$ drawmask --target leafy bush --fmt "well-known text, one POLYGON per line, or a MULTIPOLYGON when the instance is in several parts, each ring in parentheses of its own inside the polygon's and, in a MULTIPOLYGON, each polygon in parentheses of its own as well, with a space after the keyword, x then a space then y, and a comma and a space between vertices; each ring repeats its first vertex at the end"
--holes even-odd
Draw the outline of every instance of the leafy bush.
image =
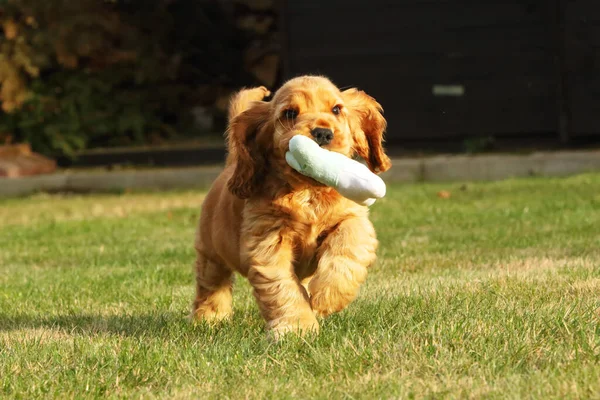
POLYGON ((251 38, 235 28, 234 23, 217 1, 175 0, 0 0, 0 17, 3 34, 0 38, 0 99, 3 113, 0 117, 0 142, 8 140, 27 141, 36 150, 49 155, 70 155, 82 148, 146 143, 171 137, 177 132, 190 132, 192 121, 191 108, 212 103, 220 86, 234 87, 254 83, 253 78, 239 68, 243 63, 243 50, 251 38))

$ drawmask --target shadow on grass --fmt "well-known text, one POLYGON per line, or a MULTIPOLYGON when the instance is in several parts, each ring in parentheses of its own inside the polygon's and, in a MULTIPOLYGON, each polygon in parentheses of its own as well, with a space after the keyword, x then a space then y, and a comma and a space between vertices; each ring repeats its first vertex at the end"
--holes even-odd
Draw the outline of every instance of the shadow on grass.
MULTIPOLYGON (((152 338, 160 340, 195 341, 210 343, 233 343, 267 339, 264 322, 256 309, 235 312, 231 319, 214 325, 190 320, 187 314, 173 311, 139 314, 107 315, 84 313, 78 313, 47 316, 23 313, 10 314, 5 312, 0 312, 0 334, 13 332, 17 335, 22 335, 28 330, 52 330, 71 335, 89 336, 104 335, 138 338, 152 338)), ((385 319, 392 310, 378 308, 379 303, 373 304, 360 302, 351 313, 336 314, 320 321, 322 334, 318 335, 320 344, 328 346, 338 335, 351 336, 359 332, 364 335, 377 329, 381 319, 385 319), (372 318, 375 314, 379 318, 372 318)))
POLYGON ((232 321, 227 321, 217 325, 211 326, 205 323, 198 323, 191 320, 184 313, 168 312, 150 313, 138 315, 109 315, 75 314, 48 316, 38 316, 25 314, 9 315, 0 312, 0 332, 7 332, 28 329, 56 329, 71 334, 81 334, 85 335, 108 334, 132 337, 170 337, 189 333, 195 335, 214 334, 220 330, 231 331, 234 326, 244 323, 243 318, 247 320, 248 316, 241 315, 234 317, 232 321))
MULTIPOLYGON (((214 325, 190 320, 188 313, 177 311, 159 311, 136 314, 96 314, 83 312, 54 315, 46 315, 34 313, 13 313, 0 311, 0 333, 16 332, 20 335, 27 330, 43 329, 56 331, 71 335, 91 336, 98 335, 111 335, 138 338, 174 339, 184 341, 188 340, 213 342, 228 342, 261 340, 266 338, 264 322, 256 308, 252 307, 248 309, 235 311, 232 318, 214 325)), ((319 342, 324 345, 336 339, 340 334, 345 338, 355 334, 364 335, 383 329, 385 331, 398 329, 393 314, 406 302, 406 298, 399 298, 392 301, 382 299, 378 301, 358 301, 347 311, 333 315, 320 321, 322 332, 319 336, 319 342)))

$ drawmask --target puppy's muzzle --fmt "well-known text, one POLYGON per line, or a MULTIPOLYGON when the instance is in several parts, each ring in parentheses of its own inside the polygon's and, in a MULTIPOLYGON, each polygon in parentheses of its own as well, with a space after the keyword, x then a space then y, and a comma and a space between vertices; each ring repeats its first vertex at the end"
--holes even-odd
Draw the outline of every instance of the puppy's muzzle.
POLYGON ((330 144, 334 137, 333 131, 327 128, 315 128, 311 130, 311 134, 315 139, 315 140, 319 146, 322 146, 330 144))

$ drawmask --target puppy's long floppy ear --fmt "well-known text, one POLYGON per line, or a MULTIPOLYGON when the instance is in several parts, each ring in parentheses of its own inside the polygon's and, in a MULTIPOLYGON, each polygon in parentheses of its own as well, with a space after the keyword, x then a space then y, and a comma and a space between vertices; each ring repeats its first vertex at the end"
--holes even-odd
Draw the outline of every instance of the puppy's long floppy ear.
POLYGON ((356 145, 356 151, 366 162, 371 171, 378 173, 387 171, 391 166, 391 161, 385 153, 383 146, 383 136, 386 129, 387 123, 383 115, 383 110, 380 104, 373 98, 362 91, 353 88, 342 92, 346 107, 349 112, 349 120, 356 145))
POLYGON ((235 170, 227 185, 231 193, 242 199, 246 199, 252 196, 258 190, 263 177, 267 171, 268 155, 271 142, 265 133, 268 129, 269 103, 261 101, 250 104, 249 108, 237 115, 231 120, 227 131, 229 152, 227 164, 235 163, 235 170))

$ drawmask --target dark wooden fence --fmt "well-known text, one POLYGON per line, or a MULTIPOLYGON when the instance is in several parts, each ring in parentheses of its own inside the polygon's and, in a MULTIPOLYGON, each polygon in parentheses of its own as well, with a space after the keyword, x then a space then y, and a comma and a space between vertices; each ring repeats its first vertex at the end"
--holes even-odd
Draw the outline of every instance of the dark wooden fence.
POLYGON ((286 40, 284 48, 284 77, 308 73, 326 74, 340 87, 357 86, 369 92, 383 104, 389 125, 388 142, 424 148, 458 148, 504 142, 515 144, 570 143, 600 140, 600 0, 447 0, 291 1, 285 2, 283 17, 286 40))
POLYGON ((567 103, 570 119, 569 133, 575 137, 589 135, 600 135, 600 2, 592 0, 573 0, 562 2, 564 19, 563 46, 564 55, 563 62, 563 72, 565 80, 565 99, 567 103))

